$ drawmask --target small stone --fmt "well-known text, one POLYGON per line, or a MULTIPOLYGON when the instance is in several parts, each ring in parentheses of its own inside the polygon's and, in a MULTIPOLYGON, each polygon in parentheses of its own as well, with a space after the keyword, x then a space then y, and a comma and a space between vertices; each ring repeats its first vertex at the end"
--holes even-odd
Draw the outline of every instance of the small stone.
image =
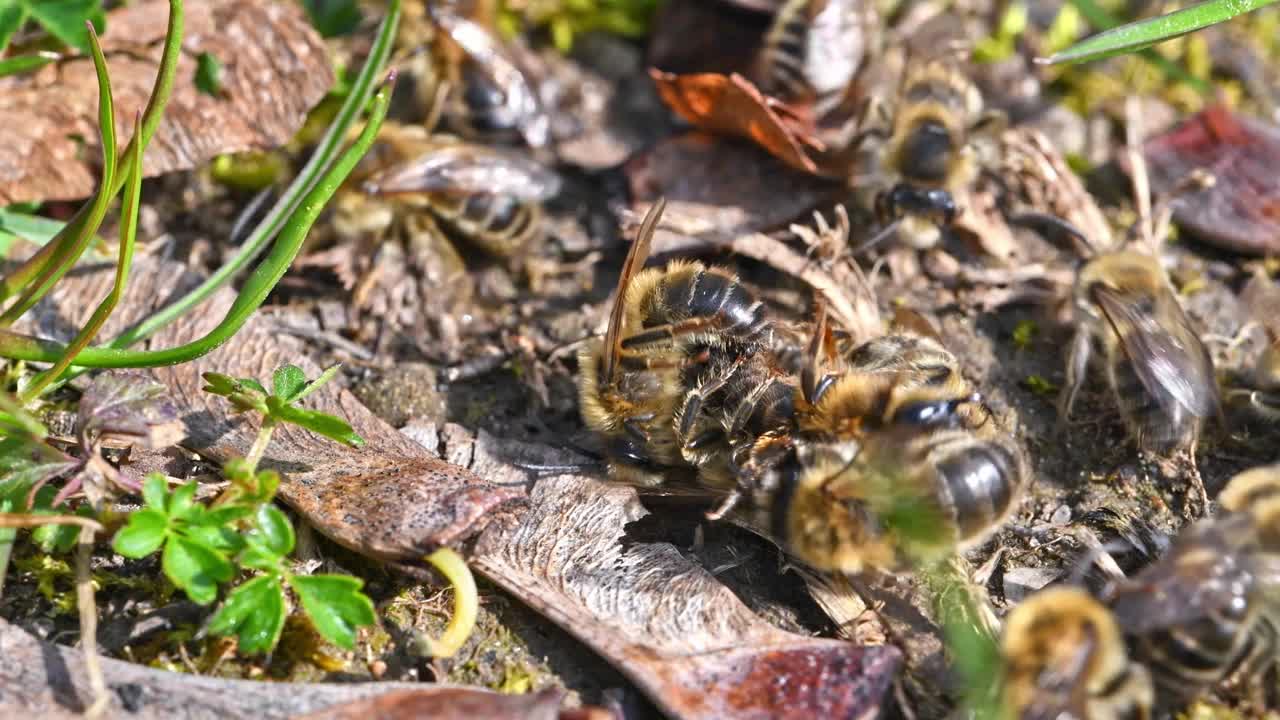
POLYGON ((1004 575, 1002 580, 1004 596, 1011 603, 1019 602, 1032 593, 1043 588, 1058 577, 1059 571, 1055 569, 1022 567, 1009 570, 1004 575))
POLYGON ((1054 525, 1065 525, 1070 521, 1072 513, 1070 507, 1066 504, 1062 504, 1054 510, 1050 518, 1050 523, 1054 525))

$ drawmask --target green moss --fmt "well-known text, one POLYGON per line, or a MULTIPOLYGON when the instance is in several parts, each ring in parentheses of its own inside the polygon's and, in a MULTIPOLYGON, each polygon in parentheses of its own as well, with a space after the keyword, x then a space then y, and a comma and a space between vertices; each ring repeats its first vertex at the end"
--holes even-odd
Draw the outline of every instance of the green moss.
POLYGON ((599 31, 631 37, 640 37, 647 34, 660 0, 501 0, 497 22, 499 30, 511 37, 526 29, 541 29, 548 33, 556 47, 562 52, 568 52, 577 36, 587 32, 599 31))

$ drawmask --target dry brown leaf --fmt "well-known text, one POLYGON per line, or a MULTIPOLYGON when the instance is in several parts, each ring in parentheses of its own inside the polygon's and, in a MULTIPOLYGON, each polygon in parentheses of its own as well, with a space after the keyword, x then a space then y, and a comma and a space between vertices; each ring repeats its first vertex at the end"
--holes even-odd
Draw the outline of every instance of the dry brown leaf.
POLYGON ((811 173, 818 173, 818 167, 808 152, 822 153, 826 147, 809 132, 810 123, 794 109, 778 100, 765 96, 746 78, 736 73, 727 76, 714 73, 679 75, 651 69, 650 74, 663 101, 679 115, 699 129, 712 133, 740 137, 754 142, 790 166, 811 173))
MULTIPOLYGON (((248 0, 212 0, 186 5, 184 41, 172 95, 161 123, 144 156, 144 174, 149 176, 190 168, 222 153, 274 148, 288 141, 301 125, 308 110, 323 97, 335 79, 325 47, 298 4, 248 0), (194 82, 197 58, 207 51, 222 63, 222 97, 200 93, 194 82)), ((79 56, 47 66, 32 74, 0 79, 0 205, 37 200, 68 200, 89 196, 97 184, 99 168, 96 76, 90 58, 79 56)), ((163 0, 145 0, 110 12, 102 42, 109 66, 120 147, 132 136, 135 114, 144 107, 156 75, 167 23, 168 3, 163 0)))

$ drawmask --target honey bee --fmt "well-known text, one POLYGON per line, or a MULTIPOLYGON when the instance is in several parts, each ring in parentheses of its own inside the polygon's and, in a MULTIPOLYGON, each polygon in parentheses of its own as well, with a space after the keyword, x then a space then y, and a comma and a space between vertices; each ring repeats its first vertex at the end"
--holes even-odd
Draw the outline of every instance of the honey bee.
POLYGON ((857 572, 867 567, 893 568, 979 543, 998 527, 1017 505, 1029 472, 1018 447, 996 427, 980 397, 964 380, 955 358, 933 338, 913 334, 898 323, 899 333, 872 340, 848 354, 854 364, 836 375, 806 372, 801 384, 795 440, 789 453, 761 474, 755 501, 769 516, 769 524, 796 557, 821 570, 857 572))
POLYGON ((1161 705, 1175 710, 1222 685, 1255 684, 1275 671, 1280 654, 1280 609, 1274 600, 1280 577, 1276 548, 1263 544, 1274 539, 1275 522, 1280 521, 1280 507, 1272 493, 1258 493, 1252 477, 1238 484, 1231 500, 1245 503, 1245 509, 1198 522, 1181 532, 1165 555, 1130 579, 1116 581, 1103 595, 1129 641, 1133 657, 1151 672, 1161 705))
POLYGON ((558 193, 561 179, 552 171, 529 158, 510 152, 466 143, 452 137, 431 133, 423 127, 386 123, 365 166, 357 169, 361 192, 368 198, 389 200, 403 210, 431 215, 457 234, 496 257, 512 257, 527 249, 542 234, 542 203, 558 193))
POLYGON ((755 73, 764 92, 784 102, 811 106, 814 117, 819 122, 845 101, 871 42, 875 27, 876 9, 874 4, 857 0, 785 0, 776 13, 757 57, 755 73))
MULTIPOLYGON (((1195 446, 1205 418, 1220 412, 1219 394, 1210 355, 1182 309, 1162 268, 1153 256, 1124 250, 1097 255, 1079 269, 1075 282, 1073 311, 1077 327, 1068 358, 1066 383, 1059 399, 1059 415, 1067 419, 1084 380, 1095 343, 1100 343, 1104 351, 1108 382, 1130 434, 1142 450, 1158 453, 1195 446)), ((1206 505, 1203 486, 1198 488, 1206 505)))
POLYGON ((1002 639, 1001 716, 1010 720, 1141 720, 1151 717, 1155 692, 1147 670, 1129 658, 1121 631, 1110 611, 1086 592, 1078 588, 1056 587, 1037 592, 1015 607, 1006 619, 1002 639))
MULTIPOLYGON (((961 212, 969 188, 979 176, 981 165, 977 139, 995 135, 1004 124, 1001 114, 984 111, 983 96, 956 60, 945 57, 908 58, 887 124, 888 138, 879 150, 880 170, 888 187, 874 195, 874 211, 886 229, 870 245, 893 229, 906 236, 911 246, 922 249, 934 248, 941 236, 939 227, 951 224, 961 212)), ((866 135, 876 134, 876 126, 886 122, 872 120, 866 135)), ((884 108, 873 102, 869 111, 873 117, 884 108)))
POLYGON ((430 103, 438 86, 450 87, 445 99, 443 111, 447 125, 461 136, 487 143, 524 143, 533 148, 543 148, 550 140, 550 119, 530 78, 510 49, 486 28, 486 24, 464 16, 446 3, 426 3, 430 20, 439 31, 434 53, 438 70, 423 74, 417 90, 421 102, 430 103))
MULTIPOLYGON (((624 263, 605 338, 584 347, 579 358, 580 410, 586 425, 604 438, 611 474, 614 478, 649 486, 661 483, 663 468, 688 466, 685 444, 697 438, 691 423, 702 411, 686 407, 681 417, 681 437, 677 436, 676 412, 712 358, 736 358, 767 343, 772 324, 765 307, 730 271, 678 259, 665 267, 641 269, 665 201, 659 200, 648 212, 624 263)), ((727 366, 716 363, 713 369, 725 370, 727 366)), ((723 376, 725 384, 734 378, 731 374, 723 376)))
POLYGON ((1239 473, 1230 480, 1218 496, 1218 502, 1224 511, 1253 514, 1261 542, 1267 552, 1280 553, 1280 509, 1280 463, 1255 468, 1239 473))

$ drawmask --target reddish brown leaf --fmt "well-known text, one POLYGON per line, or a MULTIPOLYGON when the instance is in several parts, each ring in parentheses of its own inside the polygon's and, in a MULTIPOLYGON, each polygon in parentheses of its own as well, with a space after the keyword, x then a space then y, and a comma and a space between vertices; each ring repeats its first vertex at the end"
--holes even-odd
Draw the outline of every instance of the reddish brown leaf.
POLYGON ((1174 221, 1208 243, 1228 250, 1251 255, 1265 255, 1280 252, 1280 175, 1275 171, 1280 165, 1280 128, 1257 119, 1235 114, 1223 106, 1212 106, 1146 143, 1144 151, 1153 192, 1170 193, 1192 170, 1203 169, 1215 178, 1212 187, 1182 193, 1174 206, 1174 221))
MULTIPOLYGON (((273 148, 286 142, 301 125, 308 110, 320 100, 335 80, 325 47, 297 4, 256 0, 211 0, 187 4, 184 41, 172 96, 158 130, 144 154, 144 173, 149 176, 190 168, 222 153, 273 148), (197 91, 194 80, 198 55, 208 51, 223 64, 222 98, 197 91)), ((32 74, 0 79, 0 205, 33 200, 77 199, 92 194, 98 180, 97 80, 89 58, 77 56, 45 67, 32 74)), ((132 135, 135 114, 144 107, 156 75, 167 21, 168 3, 163 0, 144 0, 110 12, 102 42, 108 60, 121 149, 132 135)))
POLYGON ((713 73, 678 75, 651 69, 650 73, 664 102, 683 118, 699 129, 712 133, 746 138, 759 145, 792 167, 817 174, 818 167, 807 151, 823 152, 826 147, 807 130, 812 125, 794 109, 772 98, 765 96, 746 78, 736 73, 727 76, 713 73))
MULTIPOLYGON (((428 687, 412 690, 398 690, 369 698, 357 700, 300 717, 299 720, 466 720, 482 718, 493 720, 559 720, 570 717, 570 711, 564 712, 560 710, 563 691, 553 688, 536 693, 506 694, 473 687, 428 687)), ((585 718, 609 718, 608 714, 599 708, 584 708, 585 718)))

